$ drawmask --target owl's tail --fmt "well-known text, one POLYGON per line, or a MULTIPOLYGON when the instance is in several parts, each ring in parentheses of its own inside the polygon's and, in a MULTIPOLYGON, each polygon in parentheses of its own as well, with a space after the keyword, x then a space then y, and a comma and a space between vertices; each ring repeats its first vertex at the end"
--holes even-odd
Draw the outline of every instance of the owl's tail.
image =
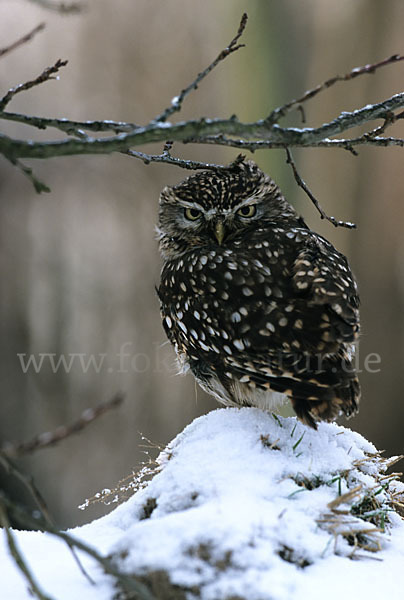
POLYGON ((299 385, 290 397, 293 408, 300 420, 312 428, 317 429, 317 421, 334 421, 342 412, 347 418, 357 413, 360 399, 360 385, 357 376, 347 382, 336 387, 318 388, 316 390, 317 397, 313 395, 304 397, 304 395, 299 393, 299 385))
POLYGON ((259 388, 284 393, 290 400, 294 410, 299 419, 310 427, 317 429, 317 421, 332 421, 342 414, 349 417, 357 412, 360 398, 360 385, 352 362, 345 352, 341 350, 338 354, 323 356, 319 362, 318 357, 292 356, 284 358, 283 368, 277 377, 274 367, 269 375, 258 369, 247 371, 250 380, 254 382, 259 388))

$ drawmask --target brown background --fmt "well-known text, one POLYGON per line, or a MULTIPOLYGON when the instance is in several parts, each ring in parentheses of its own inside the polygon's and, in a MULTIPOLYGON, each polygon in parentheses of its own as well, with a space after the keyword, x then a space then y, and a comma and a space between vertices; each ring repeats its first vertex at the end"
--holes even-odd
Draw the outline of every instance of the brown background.
MULTIPOLYGON (((37 196, 28 181, 6 161, 0 161, 1 325, 1 382, 0 433, 2 440, 23 440, 76 419, 84 409, 112 396, 118 389, 127 392, 125 406, 94 423, 85 433, 27 459, 22 466, 33 473, 59 523, 70 526, 90 519, 103 511, 98 508, 83 514, 75 507, 103 487, 111 487, 145 459, 139 432, 163 446, 196 416, 217 406, 195 387, 191 377, 175 377, 173 353, 163 338, 154 286, 158 282, 160 261, 154 236, 158 196, 163 185, 177 183, 186 174, 176 167, 149 165, 118 154, 109 156, 85 156, 30 162, 37 175, 49 184, 53 192, 37 196), (18 353, 107 354, 101 373, 83 371, 77 362, 70 373, 52 373, 48 362, 39 373, 22 373, 18 353), (120 373, 118 354, 125 343, 128 354, 120 373)), ((51 82, 15 98, 8 110, 75 119, 111 119, 147 123, 231 40, 244 9, 250 14, 244 49, 221 64, 186 102, 180 118, 238 115, 244 121, 265 117, 271 109, 331 76, 403 51, 404 4, 399 0, 382 3, 377 0, 246 1, 134 0, 91 0, 84 14, 64 17, 22 0, 1 0, 0 5, 0 47, 10 43, 45 19, 46 32, 0 61, 0 96, 12 85, 31 79, 60 57, 70 59, 58 82, 51 82)), ((380 373, 362 372, 363 397, 360 415, 348 424, 391 454, 403 452, 404 249, 402 192, 404 149, 361 148, 359 158, 342 150, 310 149, 294 153, 302 175, 330 214, 358 222, 357 232, 338 230, 321 222, 301 190, 297 189, 282 151, 261 151, 254 159, 275 178, 309 223, 348 255, 359 281, 362 299, 361 369, 369 352, 381 355, 380 373)), ((308 123, 315 125, 370 102, 376 102, 403 90, 404 64, 396 64, 369 76, 335 86, 306 106, 308 123)), ((227 163, 238 153, 232 150, 177 145, 175 150, 179 156, 227 163)), ((2 132, 47 139, 59 135, 54 132, 32 132, 2 121, 2 132)), ((10 489, 10 482, 2 473, 0 483, 10 489)), ((162 148, 150 147, 143 150, 157 152, 162 148)), ((22 495, 17 485, 12 493, 22 495)), ((298 124, 296 115, 288 122, 298 124)))

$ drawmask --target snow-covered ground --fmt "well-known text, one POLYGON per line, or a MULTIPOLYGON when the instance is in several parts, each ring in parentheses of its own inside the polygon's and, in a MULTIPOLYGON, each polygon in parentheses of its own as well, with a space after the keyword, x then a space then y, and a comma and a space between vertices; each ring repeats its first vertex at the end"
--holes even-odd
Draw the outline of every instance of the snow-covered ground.
MULTIPOLYGON (((320 424, 317 432, 309 429, 293 418, 276 417, 253 408, 229 409, 217 410, 197 419, 172 441, 159 458, 160 469, 146 487, 106 516, 70 532, 103 554, 113 555, 116 568, 139 577, 152 586, 163 585, 169 595, 177 586, 186 591, 187 597, 219 600, 234 597, 252 600, 333 599, 350 598, 367 600, 380 597, 396 600, 403 599, 401 576, 404 560, 404 523, 394 510, 394 502, 404 490, 404 485, 388 479, 384 471, 387 463, 375 454, 375 448, 360 435, 336 424, 320 424)), ((97 584, 92 586, 81 572, 65 544, 49 534, 34 532, 15 532, 17 542, 42 589, 55 600, 112 600, 116 591, 113 578, 105 575, 94 560, 80 553, 83 564, 97 584)), ((7 600, 31 599, 25 582, 10 556, 3 538, 0 544, 0 598, 7 600)), ((165 596, 154 586, 153 591, 159 599, 165 596)))

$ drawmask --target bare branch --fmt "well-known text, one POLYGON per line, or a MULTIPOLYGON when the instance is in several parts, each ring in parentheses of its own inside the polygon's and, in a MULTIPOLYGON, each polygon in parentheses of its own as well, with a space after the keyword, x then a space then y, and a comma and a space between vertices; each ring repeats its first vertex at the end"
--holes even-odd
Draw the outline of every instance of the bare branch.
POLYGON ((4 456, 14 458, 54 445, 76 433, 80 432, 92 422, 106 412, 121 405, 124 399, 123 395, 118 393, 111 399, 98 405, 94 408, 86 409, 78 420, 69 425, 62 426, 58 427, 55 431, 43 433, 35 437, 31 440, 27 442, 23 442, 18 444, 10 443, 3 444, 0 450, 4 456))
MULTIPOLYGON (((167 109, 144 125, 107 120, 99 121, 71 121, 67 119, 48 118, 5 112, 4 109, 16 94, 50 79, 55 72, 67 63, 60 60, 34 80, 19 85, 9 91, 0 102, 0 119, 22 123, 42 129, 53 127, 66 134, 66 138, 56 141, 37 141, 17 139, 0 134, 0 152, 29 178, 38 192, 48 191, 48 187, 34 176, 31 169, 20 162, 21 158, 38 158, 45 159, 58 156, 120 152, 141 160, 146 164, 151 162, 164 163, 187 169, 216 169, 224 166, 173 157, 170 152, 171 144, 175 142, 222 145, 250 151, 261 149, 307 147, 341 148, 357 155, 355 147, 360 145, 385 146, 404 146, 404 139, 384 135, 387 129, 404 116, 404 112, 397 114, 398 109, 404 109, 404 91, 382 101, 350 112, 342 112, 334 119, 317 127, 280 127, 277 122, 290 110, 297 109, 301 111, 303 123, 306 119, 302 104, 339 81, 348 81, 364 74, 373 73, 382 67, 404 60, 403 56, 395 55, 381 61, 353 69, 345 75, 332 77, 301 96, 272 111, 268 117, 251 123, 241 123, 235 115, 225 119, 202 118, 174 123, 167 120, 174 113, 180 111, 184 100, 215 67, 229 55, 244 45, 238 43, 246 27, 247 15, 243 14, 236 35, 218 57, 175 97, 167 109), (171 141, 161 154, 148 154, 134 148, 151 143, 165 143, 167 139, 171 141), (364 125, 368 125, 368 131, 358 136, 337 137, 351 129, 364 125), (89 133, 112 132, 109 136, 94 137, 89 133), (372 121, 383 119, 382 125, 369 126, 372 121)), ((41 4, 57 4, 49 0, 36 0, 41 4)), ((323 216, 335 224, 336 220, 323 216)), ((306 184, 297 181, 302 188, 306 184)))
MULTIPOLYGON (((0 450, 0 462, 8 474, 17 478, 26 488, 32 496, 38 507, 46 525, 46 528, 55 529, 54 521, 50 515, 45 501, 35 484, 33 477, 25 475, 11 460, 9 456, 15 456, 19 457, 25 454, 30 453, 38 449, 50 446, 84 429, 87 425, 106 412, 120 405, 123 400, 123 396, 118 394, 110 400, 97 406, 93 409, 87 409, 78 420, 69 426, 59 427, 56 431, 38 436, 29 442, 20 444, 5 444, 0 450)), ((75 551, 75 545, 71 543, 70 539, 66 538, 65 540, 80 570, 90 583, 94 585, 94 582, 83 567, 75 551)))
POLYGON ((172 99, 171 105, 167 108, 158 116, 154 120, 157 122, 164 122, 174 113, 180 111, 184 100, 191 91, 196 90, 200 82, 223 60, 232 53, 245 46, 244 44, 237 44, 244 31, 247 23, 248 16, 245 12, 242 16, 238 30, 235 36, 230 43, 216 58, 208 67, 198 74, 195 80, 188 86, 182 90, 180 94, 172 99))
MULTIPOLYGON (((5 444, 0 450, 0 463, 9 475, 16 477, 26 488, 32 496, 38 507, 46 525, 45 529, 54 529, 55 525, 53 520, 49 513, 46 503, 42 495, 36 486, 33 478, 24 474, 11 460, 10 456, 21 456, 41 448, 47 447, 67 438, 67 437, 84 429, 87 425, 106 412, 120 405, 123 400, 122 394, 118 394, 107 402, 100 404, 95 409, 87 409, 78 420, 69 426, 59 427, 56 431, 38 436, 29 442, 20 444, 5 444)), ((92 585, 94 582, 85 570, 78 557, 75 550, 75 546, 68 537, 64 539, 69 547, 78 566, 83 574, 92 585)))
MULTIPOLYGON (((300 147, 341 148, 348 150, 355 155, 359 154, 354 150, 354 146, 367 145, 383 147, 392 146, 404 146, 404 139, 391 137, 369 137, 365 134, 356 138, 342 139, 336 139, 334 140, 326 138, 322 140, 310 143, 306 143, 300 147)), ((218 145, 232 147, 249 151, 253 153, 257 150, 268 149, 277 149, 284 148, 285 144, 265 140, 249 141, 230 138, 220 134, 216 136, 205 136, 201 138, 192 138, 188 140, 184 140, 184 144, 188 143, 218 145)), ((293 147, 299 147, 297 143, 293 147)))
POLYGON ((4 532, 6 537, 9 550, 12 557, 25 578, 28 584, 30 592, 40 600, 52 600, 52 598, 44 593, 40 588, 35 579, 16 543, 14 535, 10 527, 7 511, 2 495, 0 495, 0 523, 4 529, 4 532))
POLYGON ((64 14, 73 14, 82 12, 86 6, 81 2, 61 2, 50 0, 30 0, 31 2, 40 6, 45 9, 53 11, 64 14))
POLYGON ((31 31, 30 32, 8 46, 0 49, 0 58, 11 52, 22 45, 27 43, 33 39, 38 32, 42 31, 45 27, 45 23, 42 22, 31 31))
POLYGON ((147 165, 153 162, 174 165, 188 170, 207 169, 218 170, 216 169, 226 168, 225 165, 220 165, 212 163, 208 163, 197 161, 181 159, 176 157, 173 157, 170 152, 173 144, 172 142, 166 142, 162 153, 158 155, 153 155, 129 149, 123 152, 132 157, 140 159, 147 165))
MULTIPOLYGON (((265 148, 304 147, 321 146, 323 141, 346 131, 377 119, 384 118, 386 114, 399 108, 404 108, 404 92, 376 104, 368 105, 355 111, 342 113, 335 119, 316 128, 283 128, 276 124, 270 126, 263 120, 251 123, 243 123, 234 117, 227 119, 208 119, 204 118, 180 122, 175 124, 152 121, 144 127, 137 127, 126 133, 121 133, 115 136, 100 138, 73 139, 69 138, 58 141, 35 142, 13 139, 0 133, 0 152, 8 157, 23 158, 46 158, 60 156, 87 154, 106 154, 117 151, 124 151, 132 147, 148 143, 165 142, 166 140, 205 143, 208 136, 229 135, 239 138, 225 144, 249 149, 258 143, 265 142, 265 148)), ((216 143, 221 144, 221 139, 217 138, 216 143)))
POLYGON ((132 594, 134 598, 141 600, 157 600, 144 584, 143 584, 134 577, 121 572, 115 566, 112 560, 108 557, 103 556, 93 548, 70 534, 50 526, 44 524, 11 501, 0 491, 0 502, 14 518, 17 521, 23 526, 49 533, 63 540, 70 546, 82 551, 90 556, 100 564, 106 573, 114 577, 121 589, 132 594))
POLYGON ((404 56, 398 55, 394 55, 376 63, 370 64, 360 67, 353 68, 350 72, 342 76, 335 76, 318 85, 314 88, 305 92, 300 98, 295 99, 272 111, 266 120, 270 123, 276 123, 289 112, 297 108, 301 108, 302 103, 313 98, 318 94, 338 82, 351 80, 364 74, 374 74, 377 69, 390 64, 404 60, 404 56))
MULTIPOLYGON (((8 474, 13 476, 21 482, 33 498, 38 508, 46 523, 52 527, 55 525, 55 524, 50 514, 46 503, 42 495, 36 485, 32 476, 27 476, 15 465, 13 463, 9 457, 5 456, 3 452, 0 449, 0 462, 8 474)), ((74 547, 68 546, 79 568, 85 577, 93 584, 93 581, 82 565, 75 551, 74 547)))
POLYGON ((30 493, 43 516, 49 524, 53 525, 54 523, 49 513, 47 505, 42 495, 36 485, 32 476, 28 476, 21 472, 13 463, 9 457, 7 457, 0 449, 0 463, 8 474, 13 476, 19 480, 30 493))
POLYGON ((99 121, 73 121, 66 119, 49 118, 32 116, 18 113, 4 112, 0 112, 0 118, 5 120, 17 122, 38 128, 44 130, 50 127, 57 129, 70 135, 74 135, 81 138, 87 138, 85 131, 100 132, 107 132, 112 131, 116 133, 130 132, 140 127, 133 123, 118 122, 109 120, 99 121))
POLYGON ((356 225, 352 223, 338 220, 331 216, 328 216, 322 208, 320 204, 308 187, 302 179, 299 174, 295 163, 292 157, 290 150, 286 147, 287 159, 287 163, 291 165, 294 175, 296 181, 298 185, 303 189, 310 199, 320 214, 322 219, 326 219, 336 227, 343 227, 351 229, 356 228, 356 225))
POLYGON ((51 191, 49 187, 35 176, 32 169, 28 167, 15 158, 9 157, 5 157, 15 166, 20 169, 23 174, 30 180, 33 185, 36 192, 39 193, 45 192, 49 193, 51 191))
POLYGON ((7 93, 0 101, 0 112, 4 110, 7 105, 17 93, 28 90, 35 86, 39 85, 44 82, 53 79, 57 78, 52 76, 59 71, 61 67, 64 67, 69 61, 58 59, 54 65, 45 69, 40 75, 33 80, 18 85, 10 89, 7 93))

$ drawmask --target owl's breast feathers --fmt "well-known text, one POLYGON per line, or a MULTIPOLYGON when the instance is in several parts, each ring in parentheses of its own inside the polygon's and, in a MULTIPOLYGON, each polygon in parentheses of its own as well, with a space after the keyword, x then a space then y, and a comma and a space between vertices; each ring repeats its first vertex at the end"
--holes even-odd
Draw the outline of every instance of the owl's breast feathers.
POLYGON ((211 244, 191 251, 178 260, 165 262, 159 293, 164 329, 180 355, 184 356, 198 378, 217 377, 230 394, 235 380, 253 389, 272 390, 284 393, 290 398, 298 416, 312 427, 319 419, 332 419, 342 411, 348 415, 356 411, 359 397, 359 386, 352 364, 351 349, 359 334, 359 303, 356 286, 345 257, 322 237, 306 228, 275 225, 254 232, 249 239, 220 246, 211 244))

